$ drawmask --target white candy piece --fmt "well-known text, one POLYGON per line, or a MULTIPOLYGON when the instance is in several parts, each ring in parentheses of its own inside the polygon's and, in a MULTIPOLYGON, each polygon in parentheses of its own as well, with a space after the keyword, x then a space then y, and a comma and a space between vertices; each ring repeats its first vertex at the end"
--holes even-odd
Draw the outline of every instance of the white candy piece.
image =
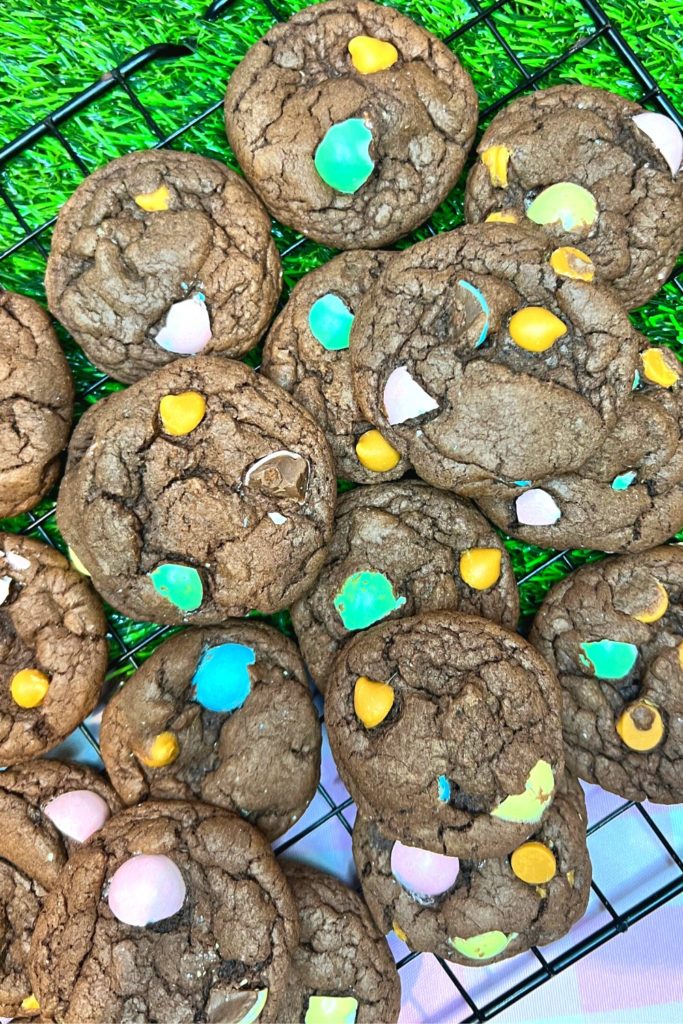
POLYGON ((518 497, 515 502, 517 519, 520 524, 534 526, 546 526, 555 524, 561 517, 561 512, 557 504, 549 493, 539 488, 533 488, 518 497))
POLYGON ((3 553, 5 559, 11 568, 17 571, 24 571, 30 567, 30 561, 24 557, 11 551, 3 553))
POLYGON ((175 354, 186 355, 195 354, 203 350, 212 337, 209 315, 204 301, 196 296, 174 304, 169 309, 165 325, 158 332, 155 340, 160 347, 175 354))
POLYGON ((8 576, 4 576, 0 578, 0 605, 4 604, 9 594, 10 587, 12 582, 12 578, 8 576))
POLYGON ((681 165, 683 158, 683 136, 675 123, 668 117, 662 114, 646 111, 631 118, 636 126, 648 136, 666 161, 671 171, 672 176, 675 177, 681 165))
POLYGON ((278 525, 282 525, 287 521, 287 517, 277 512, 269 512, 268 516, 274 524, 278 525))
POLYGON ((414 379, 405 365, 397 368, 391 373, 386 382, 383 397, 384 408, 390 425, 399 424, 439 408, 437 401, 423 389, 419 383, 414 379))

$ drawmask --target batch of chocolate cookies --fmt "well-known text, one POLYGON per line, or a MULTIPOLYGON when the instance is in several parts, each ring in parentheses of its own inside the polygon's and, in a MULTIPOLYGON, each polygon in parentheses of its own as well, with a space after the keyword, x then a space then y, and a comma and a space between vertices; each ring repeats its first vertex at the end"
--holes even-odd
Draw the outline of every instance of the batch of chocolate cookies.
POLYGON ((561 937, 584 912, 591 883, 582 779, 631 800, 683 801, 683 547, 665 542, 683 526, 683 370, 672 350, 649 345, 627 316, 663 285, 683 245, 683 140, 672 120, 602 90, 567 84, 521 97, 498 113, 482 137, 466 186, 466 225, 394 252, 382 250, 424 222, 455 185, 474 141, 478 109, 473 84, 449 48, 396 10, 363 0, 331 0, 303 10, 252 46, 230 79, 225 104, 227 136, 245 176, 193 152, 134 152, 94 172, 75 192, 57 219, 46 275, 48 306, 98 368, 129 386, 91 404, 72 433, 73 382, 49 318, 31 298, 0 294, 0 515, 31 510, 61 477, 56 518, 71 561, 37 539, 0 534, 0 821, 0 1015, 72 1024, 134 1022, 388 1024, 399 1016, 401 983, 384 934, 460 965, 488 964, 561 937), (320 780, 321 725, 311 680, 324 696, 324 717, 339 774, 357 805, 352 844, 362 895, 312 867, 276 859, 270 844, 303 816, 320 780), (106 774, 45 757, 98 706, 109 662, 103 601, 133 619, 176 627, 107 702, 99 734, 106 774), (527 640, 518 635, 519 593, 501 532, 546 548, 590 548, 614 555, 574 571, 547 594, 527 640), (269 215, 309 237, 344 252, 302 278, 274 318, 282 287, 269 215), (299 646, 252 614, 289 609, 299 646), (258 372, 238 359, 266 337, 258 372))

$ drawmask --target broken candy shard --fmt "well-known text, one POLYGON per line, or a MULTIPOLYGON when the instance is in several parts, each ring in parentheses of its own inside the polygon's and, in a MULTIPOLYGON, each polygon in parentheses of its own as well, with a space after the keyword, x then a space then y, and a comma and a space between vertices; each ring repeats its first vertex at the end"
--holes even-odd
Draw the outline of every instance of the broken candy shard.
POLYGON ((406 366, 401 366, 393 370, 386 382, 383 395, 383 402, 386 415, 390 425, 399 424, 427 413, 439 409, 438 403, 432 398, 411 375, 406 366))

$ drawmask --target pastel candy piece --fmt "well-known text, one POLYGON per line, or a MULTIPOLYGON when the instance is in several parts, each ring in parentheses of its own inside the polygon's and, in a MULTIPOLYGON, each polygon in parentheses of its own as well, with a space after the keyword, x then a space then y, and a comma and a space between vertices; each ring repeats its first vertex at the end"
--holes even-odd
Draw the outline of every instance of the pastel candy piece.
POLYGON ((309 472, 308 461, 298 453, 287 450, 278 450, 267 455, 253 463, 247 470, 244 476, 244 485, 249 488, 272 496, 288 498, 301 502, 305 500, 308 486, 309 472))
POLYGON ((383 573, 375 571, 362 571, 353 574, 346 578, 339 593, 332 600, 346 630, 361 630, 384 618, 406 603, 406 597, 396 597, 392 583, 383 573))
POLYGON ((225 643, 208 649, 202 654, 191 684, 195 687, 195 700, 208 710, 225 713, 232 712, 243 705, 251 690, 251 682, 248 667, 255 663, 256 657, 253 649, 240 643, 225 643))
POLYGON ((514 932, 507 935, 501 931, 495 930, 482 933, 466 939, 454 937, 448 939, 449 944, 462 956, 475 960, 488 960, 501 954, 518 935, 514 932))
POLYGON ((636 390, 640 386, 641 380, 640 372, 636 369, 634 372, 634 376, 632 386, 632 390, 636 390))
POLYGON ((598 641, 581 643, 580 647, 586 656, 581 655, 580 659, 586 667, 592 666, 596 678, 606 680, 619 680, 625 678, 633 668, 638 658, 638 647, 631 643, 605 639, 598 641))
POLYGON ((198 571, 193 567, 170 563, 163 563, 149 574, 154 587, 160 595, 184 612, 191 612, 200 607, 203 599, 203 587, 201 577, 198 571))
POLYGON ((309 327, 315 339, 327 350, 336 351, 348 348, 351 329, 354 320, 354 316, 343 301, 338 296, 331 293, 327 293, 316 300, 312 305, 309 311, 308 318, 309 327))
POLYGON ((526 212, 527 218, 540 225, 561 224, 562 228, 568 232, 589 228, 595 223, 598 213, 596 201, 591 192, 579 185, 571 182, 561 182, 552 185, 542 191, 529 206, 526 212))
POLYGON ((360 35, 352 38, 347 45, 353 67, 362 74, 371 74, 386 70, 395 64, 399 55, 395 46, 389 42, 372 37, 360 35))
POLYGON ((13 579, 9 576, 2 576, 0 579, 0 605, 4 604, 8 597, 13 579))
POLYGON ((508 796, 495 808, 491 812, 491 816, 510 822, 534 824, 540 820, 552 799, 555 784, 553 772, 549 763, 541 758, 534 766, 528 776, 522 793, 508 796))
POLYGON ((363 120, 358 118, 352 118, 332 125, 327 131, 315 153, 314 164, 319 175, 326 184, 337 191, 347 194, 353 194, 366 182, 375 167, 369 153, 369 147, 372 140, 372 133, 363 120))
POLYGON ((491 183, 494 187, 507 187, 508 183, 508 165, 511 154, 508 148, 503 145, 498 145, 487 148, 481 155, 481 160, 487 168, 489 172, 491 183))
POLYGON ((667 350, 656 348, 649 348, 641 354, 641 359, 645 376, 648 380, 665 388, 669 388, 675 385, 679 378, 679 372, 674 367, 677 358, 667 350))
POLYGON ((361 465, 373 472, 386 472, 395 468, 400 460, 400 455, 386 440, 378 430, 372 429, 365 432, 359 439, 355 447, 356 454, 361 465))
POLYGON ((478 312, 482 320, 479 335, 474 347, 478 349, 484 342, 488 333, 490 318, 490 308, 486 299, 482 292, 468 281, 464 280, 459 280, 457 285, 461 288, 472 298, 478 307, 478 312))
POLYGON ((72 567, 78 572, 85 576, 90 577, 91 575, 74 550, 70 547, 68 547, 68 554, 72 567))
POLYGON ((664 725, 661 713, 655 704, 646 699, 642 699, 632 703, 626 707, 620 716, 616 724, 616 730, 623 743, 630 749, 640 752, 648 752, 660 744, 664 735, 664 725))
POLYGON ((404 889, 411 893, 426 897, 435 897, 447 891, 454 885, 459 873, 459 858, 441 854, 406 845, 396 840, 392 848, 391 857, 391 870, 394 877, 404 889))
MULTIPOLYGON (((24 998, 21 1003, 21 1009, 25 1011, 35 1011, 40 1009, 40 1005, 38 1000, 34 994, 31 994, 24 998)), ((12 1020, 14 1018, 9 1018, 8 1020, 12 1020)))
POLYGON ((139 755, 143 763, 149 767, 155 768, 168 766, 176 760, 180 752, 180 745, 176 734, 171 731, 165 731, 155 736, 145 753, 139 755))
POLYGON ((554 250, 549 261, 552 268, 558 275, 577 280, 589 282, 593 281, 595 274, 595 266, 587 255, 577 248, 571 247, 562 247, 554 250))
POLYGON ((392 921, 392 929, 396 935, 402 942, 407 943, 408 939, 406 934, 402 928, 395 922, 397 921, 392 921))
POLYGON ((678 173, 683 159, 683 136, 675 123, 667 115, 646 111, 636 115, 632 119, 636 126, 648 136, 668 164, 673 178, 678 173))
POLYGON ((611 484, 612 489, 616 491, 622 491, 628 489, 634 482, 637 478, 637 471, 626 471, 614 477, 611 484))
POLYGON ((309 998, 308 1005, 304 1019, 305 1024, 355 1024, 358 1007, 358 1002, 354 997, 324 996, 313 995, 309 998))
POLYGON ((473 548, 462 552, 459 564, 460 576, 469 587, 476 590, 485 590, 491 587, 499 580, 501 573, 502 553, 499 549, 485 548, 473 548))
POLYGON ((530 306, 519 310, 511 317, 508 327, 511 338, 517 345, 525 350, 537 353, 545 351, 567 332, 567 326, 550 311, 542 307, 530 306))
POLYGON ((13 676, 10 685, 10 692, 13 700, 19 707, 30 709, 40 706, 47 695, 50 681, 48 676, 36 669, 31 668, 21 670, 13 676))
POLYGON ((268 516, 272 522, 276 525, 284 525, 287 521, 287 517, 277 512, 268 512, 268 516))
POLYGON ((186 887, 182 874, 176 864, 168 856, 157 854, 138 854, 123 862, 111 877, 107 898, 111 912, 122 923, 138 927, 145 927, 173 916, 182 908, 186 895, 186 887))
POLYGON ((516 517, 521 525, 543 526, 552 525, 561 518, 561 511, 550 494, 542 489, 538 488, 533 488, 521 494, 515 501, 516 517))
POLYGON ((555 854, 544 844, 537 841, 529 841, 514 850, 511 856, 510 861, 513 872, 521 881, 533 885, 541 885, 550 881, 555 876, 557 868, 555 854))
POLYGON ((196 391, 189 391, 178 394, 170 394, 163 397, 159 404, 159 415, 165 433, 174 436, 183 436, 192 432, 202 421, 206 412, 206 402, 204 397, 196 391))
POLYGON ((519 215, 512 211, 494 211, 486 217, 485 222, 502 223, 510 223, 515 224, 519 222, 519 215))
POLYGON ((253 1024, 260 1016, 266 1004, 268 997, 268 988, 257 990, 240 989, 231 991, 218 990, 215 988, 211 990, 205 1009, 206 1021, 224 1024, 253 1024))
POLYGON ((439 801, 444 802, 444 803, 449 801, 451 796, 451 788, 449 780, 445 775, 440 775, 437 780, 437 793, 439 801))
POLYGON ((650 624, 655 622, 662 618, 667 611, 669 606, 669 599, 667 591, 663 585, 657 581, 656 586, 656 596, 653 602, 648 605, 636 614, 633 615, 637 620, 646 624, 650 624))
POLYGON ((84 842, 104 825, 110 816, 110 810, 105 800, 97 794, 89 790, 74 790, 59 795, 47 803, 43 808, 43 812, 61 833, 79 842, 84 842))
POLYGON ((4 557, 10 567, 16 571, 24 571, 30 567, 30 560, 14 552, 9 551, 4 553, 4 557))
POLYGON ((134 201, 139 207, 148 212, 163 211, 169 209, 170 193, 166 185, 162 185, 152 192, 139 194, 134 196, 134 201))
POLYGON ((159 331, 155 338, 156 343, 165 350, 180 355, 196 354, 204 349, 212 337, 210 321, 205 301, 196 296, 171 305, 168 312, 165 324, 159 331))
POLYGON ((406 366, 401 366, 392 371, 387 380, 384 388, 383 399, 384 409, 390 425, 399 424, 427 413, 439 409, 438 403, 432 398, 411 375, 406 366))
POLYGON ((366 677, 362 676, 357 679, 354 689, 354 709, 357 716, 366 728, 373 728, 380 724, 388 715, 394 703, 395 697, 393 688, 387 683, 370 680, 366 677))

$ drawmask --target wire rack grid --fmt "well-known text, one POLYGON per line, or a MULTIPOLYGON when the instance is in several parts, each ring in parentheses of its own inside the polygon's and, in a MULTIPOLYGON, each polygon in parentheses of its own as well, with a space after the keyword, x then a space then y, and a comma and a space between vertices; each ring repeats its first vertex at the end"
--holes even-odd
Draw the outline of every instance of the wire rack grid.
MULTIPOLYGON (((42 277, 55 215, 36 220, 37 196, 18 186, 12 171, 16 165, 45 166, 66 182, 66 193, 104 160, 133 148, 102 113, 101 103, 115 97, 127 106, 126 130, 132 123, 147 136, 149 147, 177 146, 211 153, 236 167, 220 127, 223 81, 217 72, 214 89, 198 107, 183 109, 182 101, 160 105, 156 83, 168 78, 166 69, 204 59, 196 39, 156 43, 129 57, 0 148, 0 197, 2 201, 0 269, 4 286, 42 297, 42 277)), ((496 111, 522 92, 573 79, 609 86, 674 119, 683 128, 682 117, 597 0, 568 0, 574 14, 554 30, 555 53, 536 53, 526 38, 516 45, 514 27, 528 13, 542 21, 542 2, 458 0, 450 5, 452 29, 440 34, 468 66, 468 51, 486 56, 475 83, 483 98, 480 130, 496 111), (581 53, 597 66, 591 76, 573 62, 581 53)), ((598 880, 593 881, 591 902, 598 911, 574 934, 543 952, 534 948, 523 976, 504 974, 504 964, 486 970, 485 984, 471 984, 472 974, 439 959, 438 964, 458 993, 452 1009, 438 1020, 486 1022, 683 892, 683 861, 648 807, 614 799, 607 812, 596 816, 589 829, 589 841, 628 816, 640 842, 657 851, 645 892, 641 886, 636 900, 613 899, 598 880)), ((276 845, 277 852, 304 850, 310 837, 323 835, 322 844, 350 841, 354 806, 331 769, 305 817, 276 845)), ((550 586, 577 566, 603 556, 593 551, 546 551, 507 540, 522 595, 523 624, 528 621, 550 586)), ((131 674, 171 630, 153 625, 133 623, 107 608, 110 634, 109 694, 131 674)), ((246 41, 233 55, 233 66, 250 43, 273 22, 287 19, 305 0, 215 0, 199 17, 200 26, 252 24, 252 31, 238 35, 246 41)), ((679 324, 674 311, 683 296, 683 272, 673 273, 660 296, 634 317, 637 324, 680 352, 679 324)), ((290 287, 305 270, 329 258, 329 252, 275 224, 274 232, 283 261, 286 286, 290 287)), ((66 335, 61 335, 77 381, 78 411, 120 386, 94 369, 66 335)), ((35 536, 63 550, 64 545, 55 525, 53 494, 33 512, 1 524, 7 529, 35 536)), ((409 241, 456 226, 462 219, 462 185, 409 241)), ((395 0, 395 5, 431 28, 428 5, 417 0, 395 0)), ((410 953, 397 939, 391 941, 403 979, 421 954, 410 953)), ((94 757, 99 757, 97 712, 79 731, 94 757)), ((284 632, 292 631, 286 612, 270 618, 284 632)), ((256 366, 258 349, 247 358, 256 366)), ((55 194, 54 211, 64 197, 55 194)))

